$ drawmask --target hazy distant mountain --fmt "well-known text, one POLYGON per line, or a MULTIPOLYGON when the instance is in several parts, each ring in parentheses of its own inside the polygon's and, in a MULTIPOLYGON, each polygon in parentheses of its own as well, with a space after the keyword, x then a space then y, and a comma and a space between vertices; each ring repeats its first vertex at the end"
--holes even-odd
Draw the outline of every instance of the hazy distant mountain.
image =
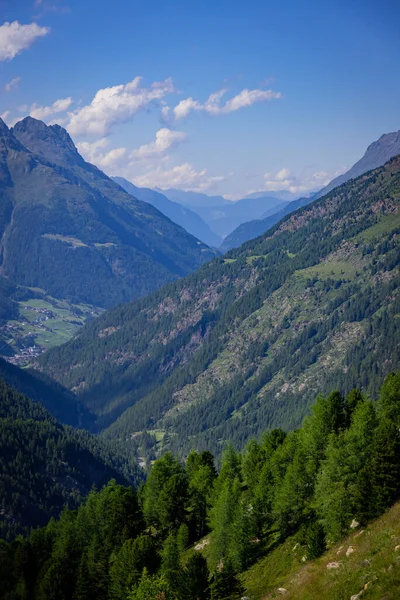
POLYGON ((27 287, 40 288, 55 297, 105 307, 145 295, 166 283, 189 273, 214 256, 214 252, 150 205, 134 198, 93 165, 86 162, 79 154, 67 132, 57 125, 48 127, 40 121, 27 117, 10 130, 0 120, 0 254, 1 274, 13 282, 27 287))
POLYGON ((270 214, 279 210, 287 204, 275 197, 262 197, 254 199, 244 199, 236 201, 230 201, 227 205, 220 207, 192 207, 209 225, 211 229, 224 238, 244 222, 250 219, 256 219, 265 214, 270 214))
POLYGON ((225 238, 219 250, 223 253, 240 246, 245 242, 261 235, 287 215, 301 207, 310 203, 316 196, 310 196, 312 197, 300 198, 288 203, 283 203, 283 207, 280 210, 274 211, 269 215, 261 219, 257 219, 242 223, 225 238))
POLYGON ((156 188, 156 190, 163 194, 172 201, 192 207, 202 207, 209 206, 211 207, 224 206, 231 203, 222 196, 209 196, 205 194, 189 191, 185 191, 177 189, 162 189, 156 188))
POLYGON ((147 188, 140 188, 136 186, 131 182, 122 177, 112 177, 111 179, 117 183, 130 194, 142 201, 146 202, 154 206, 166 216, 209 246, 218 247, 222 242, 222 238, 213 232, 201 217, 195 212, 180 203, 171 201, 163 194, 157 191, 147 188))
POLYGON ((285 205, 282 200, 274 196, 265 196, 250 197, 235 201, 229 201, 220 196, 210 197, 204 194, 196 194, 192 192, 183 192, 179 190, 165 190, 165 194, 172 200, 183 203, 190 202, 191 209, 197 213, 208 225, 213 232, 223 238, 228 235, 242 223, 251 219, 258 219, 262 216, 275 212, 285 205))
POLYGON ((345 173, 335 178, 324 188, 317 193, 316 197, 321 197, 334 188, 373 169, 382 166, 390 159, 400 153, 400 129, 399 131, 381 135, 379 139, 371 144, 367 149, 363 157, 358 161, 345 173))
MULTIPOLYGON (((284 201, 291 201, 297 198, 299 194, 295 194, 290 192, 286 190, 278 191, 274 190, 270 192, 274 197, 284 201)), ((264 191, 254 192, 245 196, 244 198, 247 199, 254 199, 261 198, 266 196, 266 192, 264 191)))

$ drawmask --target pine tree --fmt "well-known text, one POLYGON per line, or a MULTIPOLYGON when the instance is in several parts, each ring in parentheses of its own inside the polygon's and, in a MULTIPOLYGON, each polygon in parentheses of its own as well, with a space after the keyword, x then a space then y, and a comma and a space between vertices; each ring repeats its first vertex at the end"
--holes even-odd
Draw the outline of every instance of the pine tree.
POLYGON ((210 598, 209 583, 209 573, 206 559, 198 552, 192 552, 187 561, 185 569, 185 575, 187 596, 187 600, 207 600, 210 598))
POLYGON ((235 600, 241 596, 244 592, 243 586, 238 578, 232 565, 227 561, 226 561, 222 568, 215 571, 212 577, 210 585, 210 596, 211 600, 235 600))
POLYGON ((113 600, 125 600, 128 592, 140 579, 144 566, 150 574, 154 574, 157 570, 159 566, 159 561, 156 543, 153 537, 142 535, 135 539, 126 540, 111 564, 110 569, 110 578, 109 597, 113 600))
POLYGON ((372 448, 372 457, 370 463, 370 474, 372 505, 372 510, 375 517, 380 514, 387 508, 400 496, 400 434, 398 426, 394 423, 384 418, 379 425, 376 431, 372 448))

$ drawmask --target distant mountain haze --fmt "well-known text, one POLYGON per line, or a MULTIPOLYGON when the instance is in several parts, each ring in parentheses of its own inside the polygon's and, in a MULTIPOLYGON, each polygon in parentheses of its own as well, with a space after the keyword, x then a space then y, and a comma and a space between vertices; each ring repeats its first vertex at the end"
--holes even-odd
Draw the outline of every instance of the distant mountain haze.
MULTIPOLYGON (((280 190, 282 191, 275 190, 269 191, 274 197, 284 201, 290 201, 294 200, 299 196, 295 194, 286 190, 280 190)), ((260 191, 258 192, 254 192, 249 194, 244 197, 246 199, 255 199, 265 197, 267 193, 266 191, 260 191)))
POLYGON ((112 177, 110 178, 130 194, 142 201, 150 204, 154 206, 167 217, 193 235, 209 246, 218 248, 222 242, 222 238, 212 231, 199 215, 182 204, 169 200, 165 195, 157 191, 147 188, 140 188, 134 185, 133 183, 122 177, 112 177))
POLYGON ((228 235, 242 223, 251 219, 255 219, 271 212, 275 212, 285 205, 284 201, 274 196, 258 195, 235 201, 231 201, 227 200, 221 196, 209 196, 192 192, 185 192, 178 190, 165 190, 164 194, 171 200, 190 206, 191 210, 196 212, 208 225, 212 231, 224 239, 228 235))
POLYGON ((284 207, 277 211, 273 211, 269 216, 266 216, 262 219, 258 219, 243 223, 237 227, 234 231, 225 238, 219 250, 223 253, 240 246, 245 242, 261 235, 287 215, 301 207, 310 203, 315 197, 304 197, 288 203, 282 203, 284 207))
POLYGON ((172 188, 170 189, 164 189, 154 188, 159 192, 163 194, 172 201, 177 202, 186 206, 194 207, 203 206, 203 207, 207 206, 211 207, 224 206, 230 203, 230 201, 220 195, 214 196, 210 196, 204 193, 200 193, 191 191, 186 191, 172 188))
POLYGON ((47 126, 42 122, 27 116, 10 130, 1 120, 0 131, 0 271, 9 281, 24 286, 41 289, 55 297, 102 307, 107 307, 145 295, 165 284, 189 273, 214 256, 215 252, 173 222, 154 207, 131 196, 96 167, 88 163, 81 157, 67 132, 59 125, 47 126))

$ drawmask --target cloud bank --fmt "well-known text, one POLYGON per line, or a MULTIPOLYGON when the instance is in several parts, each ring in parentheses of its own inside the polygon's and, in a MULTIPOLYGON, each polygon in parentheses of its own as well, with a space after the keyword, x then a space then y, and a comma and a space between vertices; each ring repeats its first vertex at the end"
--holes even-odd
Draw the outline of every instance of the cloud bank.
POLYGON ((174 91, 173 81, 169 78, 162 82, 155 82, 149 88, 141 87, 141 77, 135 77, 132 81, 126 84, 100 89, 95 95, 91 103, 69 114, 68 130, 73 136, 99 136, 103 137, 109 135, 112 126, 118 123, 128 122, 137 112, 146 108, 155 101, 159 101, 166 95, 174 91))

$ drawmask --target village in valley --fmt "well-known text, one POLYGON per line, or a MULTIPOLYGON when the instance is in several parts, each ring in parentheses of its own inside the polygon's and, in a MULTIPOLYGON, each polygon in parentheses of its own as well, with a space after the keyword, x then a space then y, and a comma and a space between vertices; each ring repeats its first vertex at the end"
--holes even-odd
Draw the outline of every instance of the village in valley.
POLYGON ((87 305, 74 305, 51 298, 41 299, 32 298, 19 304, 19 320, 9 320, 0 326, 0 355, 13 365, 25 366, 49 348, 69 340, 85 322, 99 315, 102 311, 97 308, 87 305))

